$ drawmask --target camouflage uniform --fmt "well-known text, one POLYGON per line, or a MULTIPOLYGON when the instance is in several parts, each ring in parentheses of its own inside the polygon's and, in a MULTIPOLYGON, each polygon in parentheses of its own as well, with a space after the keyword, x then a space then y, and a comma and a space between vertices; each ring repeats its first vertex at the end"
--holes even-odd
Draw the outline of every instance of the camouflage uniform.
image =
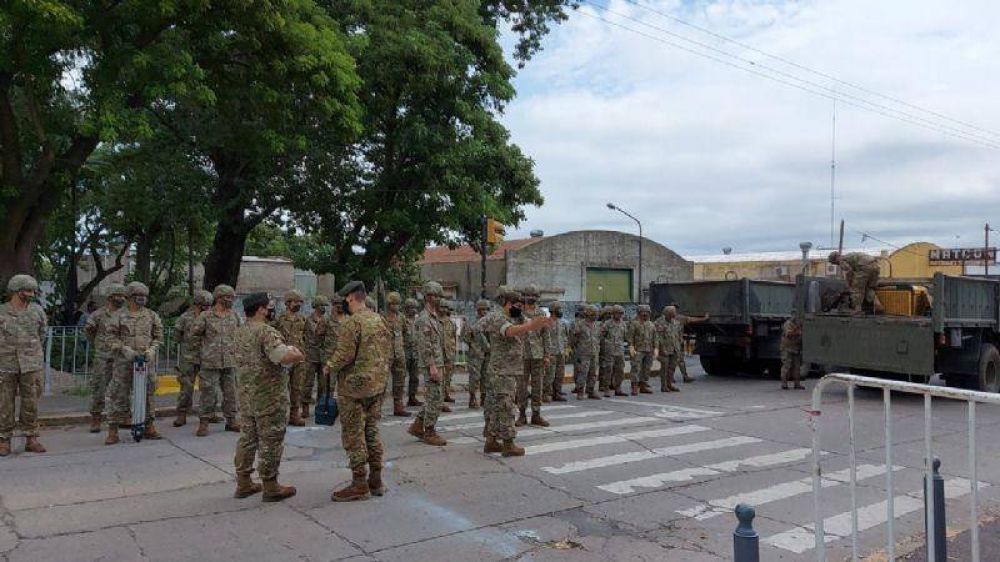
POLYGON ((455 402, 451 397, 451 385, 455 369, 455 364, 457 353, 457 328, 451 318, 451 307, 449 303, 445 308, 439 318, 442 334, 444 349, 444 364, 443 381, 442 385, 443 391, 444 401, 449 402, 455 402))
MULTIPOLYGON (((656 342, 656 331, 654 323, 648 318, 644 320, 637 318, 630 323, 626 338, 636 353, 631 362, 632 380, 637 382, 645 388, 648 384, 654 356, 654 350, 656 342)), ((649 313, 648 305, 640 305, 640 312, 649 313)))
POLYGON ((329 300, 324 296, 320 295, 313 299, 313 314, 307 317, 304 336, 305 346, 304 351, 306 358, 307 366, 302 395, 302 404, 307 406, 315 403, 313 392, 318 380, 323 387, 323 365, 328 356, 323 353, 326 346, 326 338, 330 323, 329 317, 323 312, 318 318, 315 313, 322 307, 329 306, 329 300))
POLYGON ((594 360, 596 355, 597 327, 594 322, 595 313, 591 308, 585 312, 585 317, 576 324, 570 334, 570 343, 574 351, 574 373, 576 389, 579 397, 584 392, 593 393, 597 380, 594 360))
POLYGON ((114 360, 114 374, 108 389, 110 404, 109 423, 117 425, 129 423, 130 397, 133 391, 141 393, 142 389, 133 389, 133 363, 137 354, 145 354, 146 363, 150 366, 147 377, 146 400, 146 425, 150 424, 155 418, 153 396, 156 384, 156 353, 163 340, 163 329, 160 317, 150 309, 141 306, 134 313, 126 305, 113 316, 110 330, 113 336, 112 345, 114 360))
POLYGON ((387 314, 383 316, 385 323, 389 327, 391 334, 389 359, 392 379, 392 396, 395 404, 402 405, 406 380, 406 353, 404 339, 405 326, 402 316, 397 313, 394 317, 387 314))
MULTIPOLYGON (((177 403, 177 411, 178 415, 186 414, 192 409, 194 389, 200 366, 202 341, 200 337, 192 333, 192 329, 201 311, 197 306, 193 306, 179 317, 174 326, 174 338, 179 344, 178 362, 177 367, 180 390, 177 403)), ((212 295, 206 291, 201 291, 195 298, 195 305, 209 306, 212 304, 212 295)))
MULTIPOLYGON (((301 313, 285 310, 276 319, 274 325, 278 330, 286 344, 305 350, 305 335, 306 319, 301 313)), ((297 416, 301 405, 307 368, 306 363, 299 363, 292 367, 289 374, 289 385, 290 411, 292 416, 297 416)), ((302 297, 295 291, 289 291, 285 296, 286 303, 292 295, 302 301, 302 297)))
MULTIPOLYGON (((523 336, 524 348, 524 357, 523 374, 517 381, 517 403, 520 414, 524 418, 529 398, 533 415, 540 415, 543 389, 543 381, 550 344, 550 330, 546 329, 530 332, 523 336)), ((542 312, 537 308, 533 311, 524 311, 524 321, 529 321, 533 318, 542 316, 542 312)), ((537 291, 533 293, 529 287, 523 295, 527 296, 537 296, 537 291)))
POLYGON ((782 365, 781 372, 782 388, 787 388, 789 381, 793 382, 796 388, 801 388, 801 382, 807 371, 802 361, 802 328, 797 318, 793 316, 784 322, 782 329, 782 338, 780 344, 780 349, 782 365))
POLYGON ((665 315, 659 318, 654 324, 656 331, 656 341, 659 352, 661 367, 660 371, 661 391, 675 390, 673 374, 678 369, 678 362, 683 360, 682 335, 683 325, 675 319, 667 319, 665 315))
POLYGON ((875 303, 877 299, 875 291, 879 280, 880 270, 877 258, 858 252, 842 255, 840 266, 844 269, 847 281, 850 285, 851 299, 851 306, 853 310, 860 311, 864 302, 875 303))
POLYGON ((263 480, 277 479, 282 454, 289 408, 288 369, 281 366, 280 362, 290 349, 283 341, 279 332, 264 322, 251 321, 237 329, 233 338, 236 358, 235 370, 242 414, 240 418, 241 434, 237 444, 234 462, 237 475, 249 477, 253 470, 254 457, 258 457, 257 470, 263 480))
MULTIPOLYGON (((321 355, 329 360, 333 355, 337 348, 337 342, 339 335, 340 328, 342 324, 341 320, 332 315, 328 321, 321 355)), ((323 375, 322 372, 317 384, 317 396, 335 395, 336 390, 336 378, 331 375, 323 375)))
POLYGON ((415 322, 418 305, 414 299, 407 299, 406 304, 406 313, 403 319, 403 326, 404 346, 406 361, 406 369, 408 376, 407 392, 409 400, 409 405, 413 406, 420 405, 416 397, 419 387, 420 371, 419 373, 416 343, 415 322))
POLYGON ((483 379, 489 381, 487 387, 488 397, 484 402, 484 415, 486 420, 485 437, 503 440, 512 440, 516 437, 515 418, 515 403, 518 381, 524 378, 525 353, 526 347, 522 336, 509 336, 505 335, 507 329, 519 323, 505 314, 501 309, 482 318, 479 324, 481 329, 488 337, 490 344, 489 360, 486 369, 487 376, 483 379))
POLYGON ((425 403, 423 408, 418 414, 415 420, 421 423, 426 431, 433 429, 440 414, 443 399, 442 392, 442 382, 431 381, 429 367, 436 364, 439 373, 443 378, 444 370, 444 347, 442 322, 425 308, 417 317, 415 324, 417 358, 419 371, 424 378, 425 388, 425 403))
MULTIPOLYGON (((468 389, 470 394, 470 407, 472 407, 477 392, 484 393, 482 389, 482 378, 486 364, 489 345, 486 335, 478 327, 478 317, 476 321, 464 323, 461 337, 467 348, 468 389)), ((477 310, 489 311, 489 302, 481 300, 476 305, 477 310)))
POLYGON ((10 443, 15 427, 15 399, 20 397, 20 410, 18 414, 18 425, 25 436, 31 438, 38 437, 37 402, 41 387, 41 377, 44 367, 43 343, 47 327, 45 313, 38 304, 29 304, 25 310, 17 310, 11 302, 0 303, 0 441, 10 443))
POLYGON ((549 345, 548 352, 551 359, 543 383, 543 390, 551 394, 552 400, 561 400, 560 396, 565 370, 565 349, 569 339, 569 327, 566 322, 558 319, 549 332, 549 345))
MULTIPOLYGON (((110 304, 106 304, 88 317, 85 327, 85 331, 87 338, 95 350, 89 383, 91 395, 89 411, 92 417, 97 418, 97 431, 100 431, 99 424, 106 405, 107 388, 113 372, 113 356, 111 350, 112 336, 109 329, 113 315, 117 312, 119 308, 112 309, 110 304)), ((109 299, 114 295, 125 296, 124 286, 118 285, 113 285, 108 294, 109 299)))
POLYGON ((199 416, 202 421, 212 418, 219 410, 220 401, 223 414, 228 423, 233 423, 237 413, 235 373, 236 361, 234 339, 237 329, 242 325, 239 317, 232 309, 220 312, 213 308, 199 315, 191 329, 191 335, 201 339, 199 416))
POLYGON ((347 455, 349 465, 352 470, 363 469, 368 464, 374 472, 381 470, 383 459, 383 446, 380 438, 378 425, 381 418, 381 409, 393 351, 393 334, 385 320, 376 313, 366 309, 350 315, 344 322, 339 331, 337 350, 328 363, 331 372, 336 374, 338 390, 338 405, 342 430, 342 445, 347 455))
POLYGON ((625 377, 624 368, 624 347, 626 324, 621 318, 613 318, 605 321, 601 327, 602 354, 601 367, 601 385, 607 393, 614 391, 620 392, 621 383, 625 377))

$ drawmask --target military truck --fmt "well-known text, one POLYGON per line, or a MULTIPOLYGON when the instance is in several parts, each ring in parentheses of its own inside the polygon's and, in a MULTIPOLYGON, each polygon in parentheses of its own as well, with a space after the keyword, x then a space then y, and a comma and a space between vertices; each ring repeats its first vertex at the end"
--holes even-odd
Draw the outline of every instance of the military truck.
POLYGON ((707 314, 711 317, 708 322, 687 325, 686 332, 694 336, 695 350, 706 373, 713 375, 726 375, 740 373, 780 375, 780 345, 782 325, 791 315, 796 293, 796 284, 786 282, 741 279, 735 280, 656 283, 650 285, 650 299, 654 314, 659 314, 665 305, 676 304, 681 314, 696 316, 707 314))
POLYGON ((1000 391, 997 369, 1000 361, 1000 280, 936 274, 932 280, 882 283, 877 292, 888 313, 875 315, 853 315, 838 306, 845 287, 840 280, 799 277, 797 299, 803 309, 803 361, 830 366, 872 376, 926 382, 935 374, 940 374, 947 385, 992 392, 1000 391))

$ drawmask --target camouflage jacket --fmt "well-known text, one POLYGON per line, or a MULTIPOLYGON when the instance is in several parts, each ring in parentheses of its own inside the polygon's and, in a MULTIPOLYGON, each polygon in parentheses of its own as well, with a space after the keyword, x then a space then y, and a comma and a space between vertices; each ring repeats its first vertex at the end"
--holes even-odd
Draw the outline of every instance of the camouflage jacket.
POLYGON ((438 319, 425 309, 417 317, 415 323, 416 348, 418 364, 421 370, 427 370, 432 365, 440 367, 444 365, 444 346, 442 330, 442 325, 438 319))
POLYGON ((400 362, 404 362, 406 358, 405 341, 404 337, 405 329, 403 315, 397 314, 394 318, 387 315, 383 315, 384 320, 391 331, 391 349, 390 364, 400 362))
POLYGON ((875 257, 859 252, 853 252, 844 255, 843 259, 846 272, 857 272, 867 270, 879 271, 878 261, 875 257))
POLYGON ((487 365, 487 371, 491 377, 524 377, 524 361, 526 354, 526 346, 524 342, 524 336, 510 336, 504 335, 507 329, 520 323, 505 314, 501 309, 488 314, 477 323, 481 331, 487 335, 490 343, 489 361, 487 365))
POLYGON ((636 352, 645 353, 652 353, 656 345, 656 331, 655 324, 649 320, 643 321, 636 319, 629 323, 628 329, 626 335, 626 341, 634 348, 636 352))
POLYGON ((801 324, 793 318, 789 318, 782 326, 782 337, 780 343, 780 351, 787 353, 802 353, 802 333, 801 324))
POLYGON ((324 363, 331 358, 337 347, 337 342, 339 335, 339 331, 343 323, 341 320, 331 315, 328 320, 323 344, 322 355, 324 359, 319 362, 324 363))
POLYGON ((439 318, 441 329, 444 353, 444 363, 447 365, 453 365, 456 359, 457 353, 457 329, 450 316, 443 316, 439 318))
POLYGON ((569 340, 569 325, 561 319, 557 319, 554 325, 549 331, 549 341, 548 353, 553 356, 560 356, 565 354, 565 349, 569 340))
POLYGON ((411 319, 404 315, 403 320, 403 335, 405 356, 408 362, 416 360, 416 337, 415 328, 416 318, 411 319))
MULTIPOLYGON (((550 338, 550 328, 545 328, 541 330, 529 332, 522 337, 525 347, 525 359, 531 359, 538 360, 543 359, 549 354, 550 338)), ((526 322, 538 316, 542 316, 542 312, 537 307, 534 311, 530 312, 525 311, 524 318, 526 322)))
POLYGON ((462 340, 468 347, 468 362, 480 362, 488 358, 490 349, 490 342, 487 335, 483 330, 478 318, 475 322, 468 322, 464 323, 461 336, 462 340))
POLYGON ((306 318, 302 315, 298 313, 293 313, 286 310, 279 315, 274 322, 273 326, 277 329, 282 336, 283 340, 289 345, 295 346, 303 350, 305 349, 305 334, 306 318))
POLYGON ((392 331, 382 317, 370 310, 363 310, 346 318, 339 331, 337 349, 328 363, 332 373, 337 373, 337 392, 339 396, 359 399, 380 395, 385 391, 390 365, 392 350, 392 331))
POLYGON ((158 314, 147 308, 141 308, 134 313, 130 311, 127 307, 123 307, 113 315, 110 329, 113 336, 112 348, 116 362, 131 363, 134 354, 148 352, 147 361, 155 365, 155 354, 163 339, 163 329, 161 320, 158 314))
POLYGON ((27 373, 44 369, 43 342, 46 334, 47 322, 44 312, 38 304, 30 304, 25 310, 16 310, 11 303, 0 304, 0 373, 27 373))
POLYGON ((304 339, 305 343, 304 353, 308 362, 315 363, 321 363, 330 356, 324 356, 324 350, 327 344, 326 336, 330 323, 330 318, 324 315, 317 319, 314 315, 310 315, 306 319, 304 339))
MULTIPOLYGON (((281 414, 286 418, 289 405, 288 370, 280 365, 281 360, 289 350, 276 329, 264 322, 251 321, 237 329, 233 339, 236 352, 236 373, 239 405, 242 413, 253 416, 281 414)), ((287 420, 281 419, 282 427, 287 420)))
POLYGON ((622 320, 618 321, 612 319, 604 322, 601 327, 602 354, 605 356, 616 357, 620 357, 624 355, 625 334, 627 327, 626 323, 622 320))
POLYGON ((201 369, 227 369, 236 367, 234 339, 236 330, 240 327, 241 323, 239 316, 232 310, 225 312, 220 316, 213 308, 199 315, 193 324, 191 330, 192 335, 201 338, 201 369))
POLYGON ((677 319, 671 320, 667 320, 661 316, 654 324, 656 332, 656 342, 660 355, 683 354, 683 349, 682 335, 683 333, 683 323, 677 319))
POLYGON ((110 331, 111 319, 118 310, 112 311, 106 304, 89 316, 84 329, 88 340, 95 349, 95 359, 99 361, 105 361, 112 358, 112 350, 111 348, 113 337, 110 331))
POLYGON ((581 320, 575 324, 570 332, 570 343, 575 354, 580 357, 591 357, 597 354, 598 350, 599 337, 598 326, 595 322, 590 322, 585 320, 581 320))
POLYGON ((183 368, 201 364, 201 337, 192 333, 192 329, 195 321, 200 312, 196 309, 192 308, 184 312, 176 321, 174 327, 173 338, 179 345, 179 367, 183 368))

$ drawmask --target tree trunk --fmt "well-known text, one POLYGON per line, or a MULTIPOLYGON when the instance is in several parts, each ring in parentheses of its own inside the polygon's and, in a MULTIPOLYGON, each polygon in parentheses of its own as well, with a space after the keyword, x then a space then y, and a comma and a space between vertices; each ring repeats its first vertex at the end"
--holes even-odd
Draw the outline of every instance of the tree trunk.
POLYGON ((243 255, 249 231, 241 217, 238 223, 231 222, 233 217, 221 217, 217 225, 212 246, 204 262, 204 275, 203 288, 211 291, 218 285, 223 283, 236 287, 238 280, 243 255))
POLYGON ((139 235, 136 245, 136 261, 135 278, 148 286, 151 286, 152 252, 152 238, 146 231, 139 235))

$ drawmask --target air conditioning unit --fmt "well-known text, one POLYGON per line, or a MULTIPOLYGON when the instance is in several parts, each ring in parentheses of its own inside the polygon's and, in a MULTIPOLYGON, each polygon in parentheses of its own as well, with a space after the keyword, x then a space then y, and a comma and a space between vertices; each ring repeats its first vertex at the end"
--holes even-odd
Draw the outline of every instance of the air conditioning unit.
POLYGON ((789 270, 788 266, 776 266, 775 269, 775 275, 779 277, 784 277, 789 275, 789 270))
POLYGON ((826 264, 826 276, 837 276, 839 272, 838 266, 834 264, 826 264))

